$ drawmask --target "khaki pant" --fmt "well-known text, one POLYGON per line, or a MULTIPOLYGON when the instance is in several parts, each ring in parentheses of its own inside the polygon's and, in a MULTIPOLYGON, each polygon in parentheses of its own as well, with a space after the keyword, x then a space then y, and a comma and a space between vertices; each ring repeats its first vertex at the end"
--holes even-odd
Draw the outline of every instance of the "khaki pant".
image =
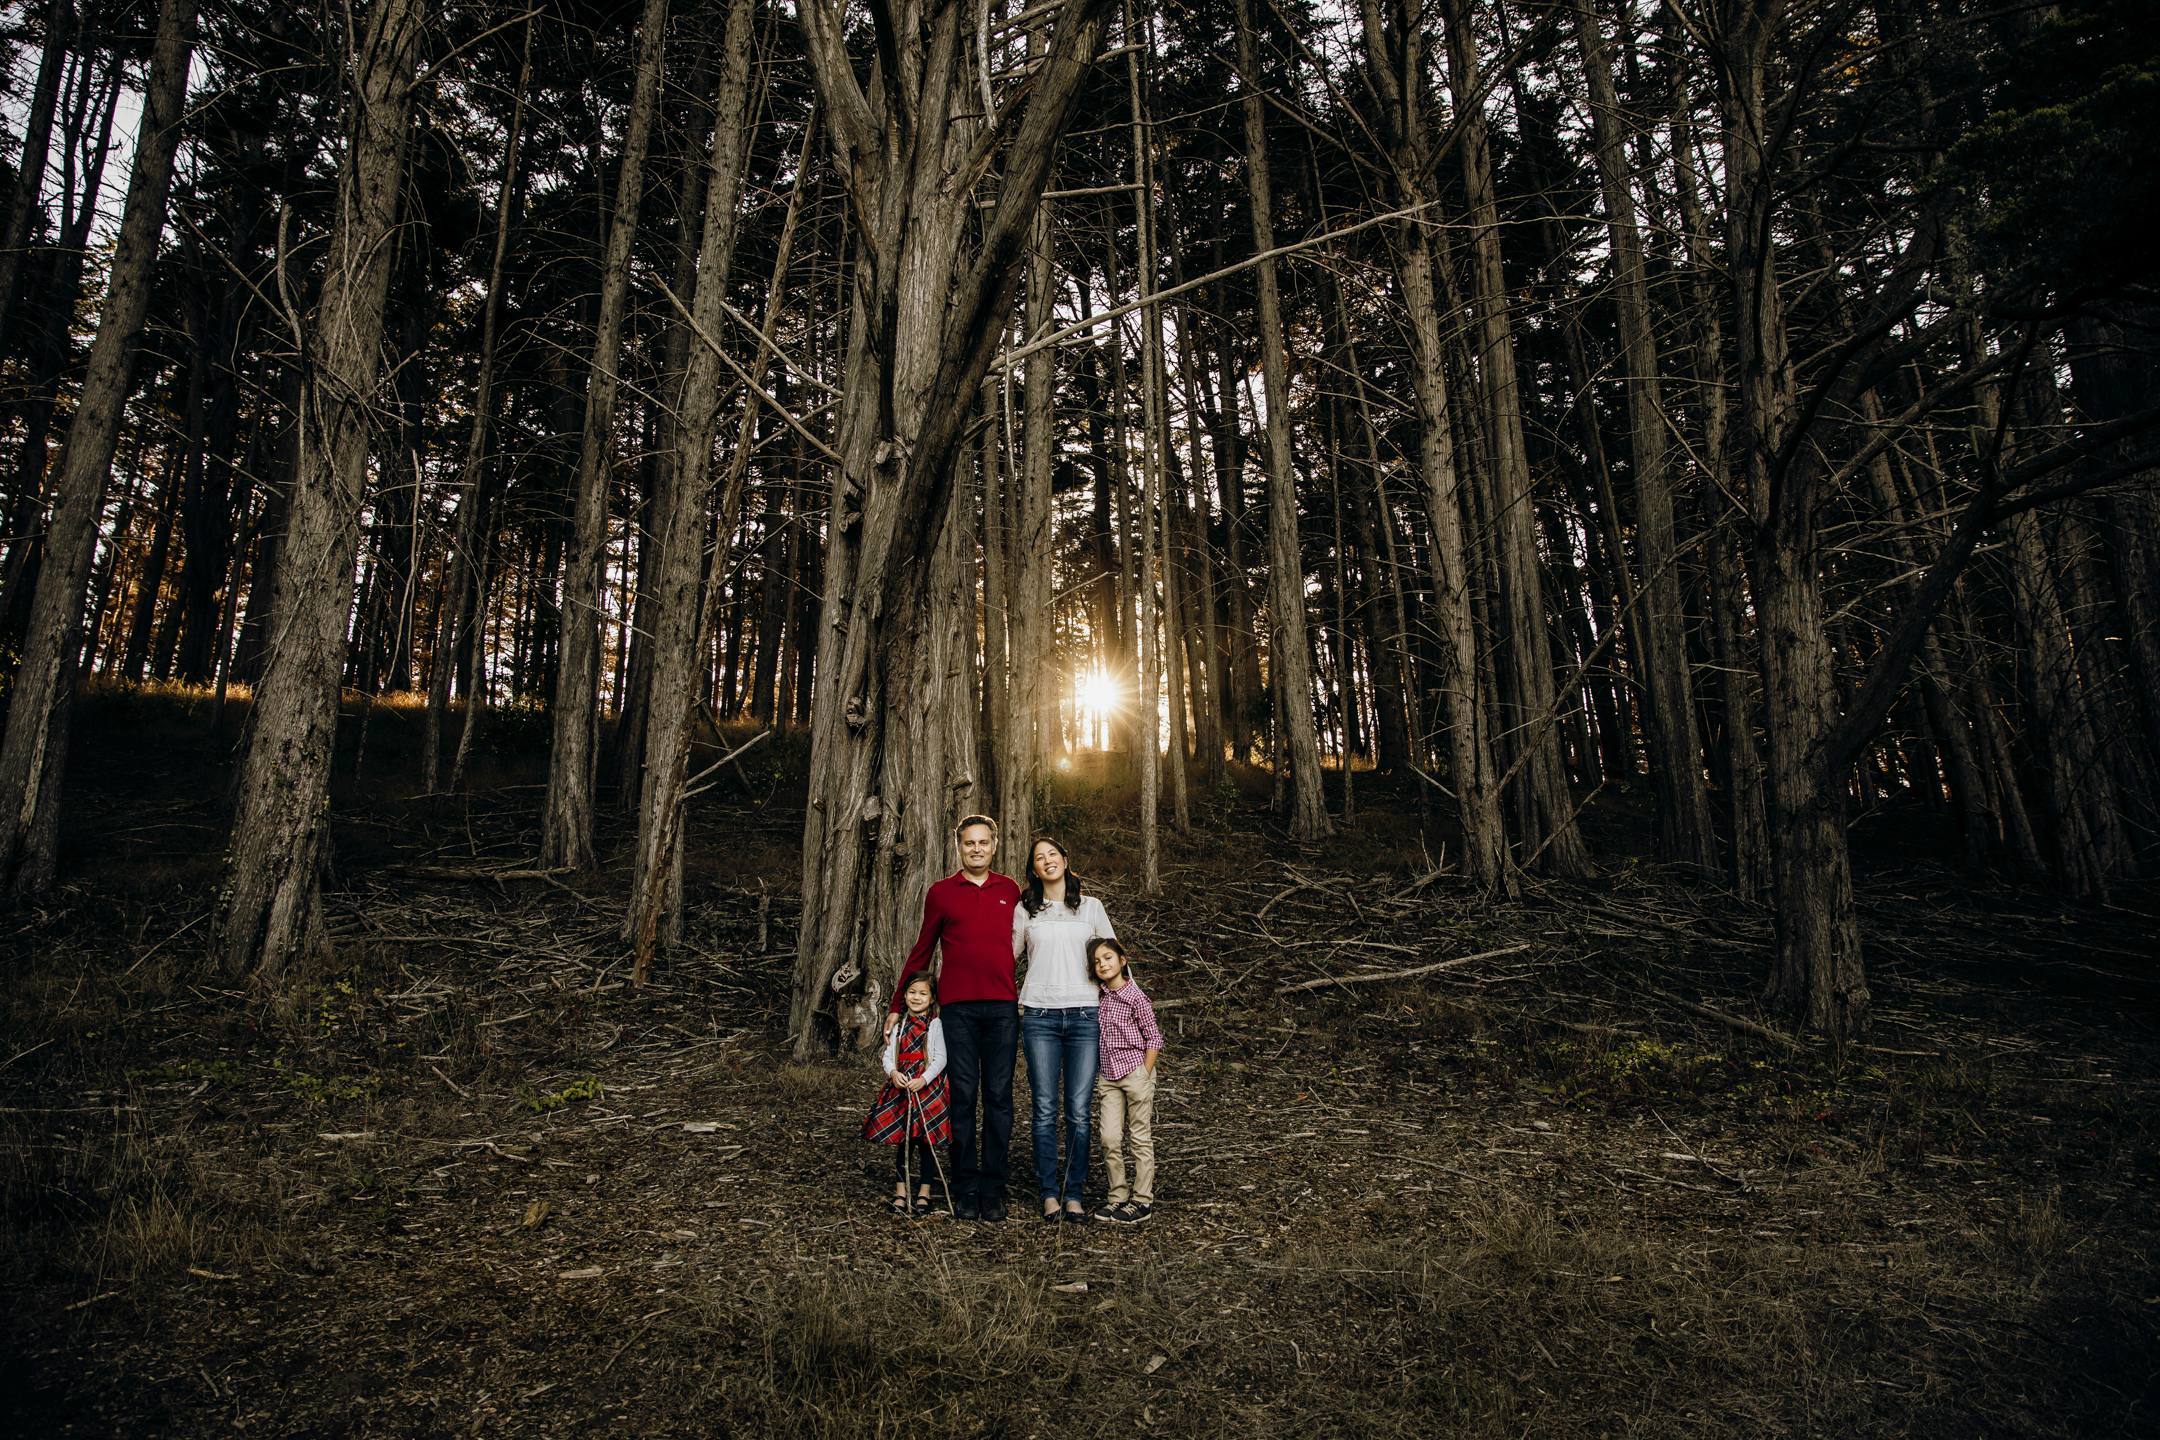
POLYGON ((1107 1170, 1109 1203, 1114 1204, 1130 1199, 1152 1206, 1155 1164, 1152 1130, 1154 1078, 1143 1064, 1116 1081, 1098 1073, 1094 1092, 1101 1108, 1098 1131, 1107 1170), (1129 1133, 1134 1164, 1133 1184, 1128 1188, 1124 1149, 1129 1133))

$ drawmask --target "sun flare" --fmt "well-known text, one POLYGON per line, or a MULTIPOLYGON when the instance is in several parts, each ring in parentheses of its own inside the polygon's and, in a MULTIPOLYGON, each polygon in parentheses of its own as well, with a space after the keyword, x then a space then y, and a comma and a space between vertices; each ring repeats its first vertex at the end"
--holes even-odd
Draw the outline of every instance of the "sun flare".
POLYGON ((1082 678, 1078 693, 1081 708, 1086 712, 1098 717, 1107 715, 1120 707, 1122 696, 1117 680, 1106 672, 1098 670, 1082 678))

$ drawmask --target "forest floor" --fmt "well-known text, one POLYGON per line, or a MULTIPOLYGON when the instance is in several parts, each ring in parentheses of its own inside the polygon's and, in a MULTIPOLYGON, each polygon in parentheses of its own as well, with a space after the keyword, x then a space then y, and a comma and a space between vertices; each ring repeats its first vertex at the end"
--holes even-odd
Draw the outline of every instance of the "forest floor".
POLYGON ((1857 831, 1876 1024, 1864 1047, 1790 1049, 1756 1030, 1768 915, 1618 854, 1639 817, 1592 810, 1605 877, 1489 903, 1431 864, 1405 799, 1369 785, 1340 844, 1294 846, 1233 786, 1166 843, 1163 892, 1144 897, 1112 785, 1075 779, 1053 794, 1052 816, 1128 942, 1168 1032, 1157 1110, 1158 1211, 1147 1225, 1042 1226, 1027 1172, 1024 1062, 1010 1221, 889 1217, 889 1153, 857 1139, 877 1078, 868 1059, 793 1063, 784 1037, 801 799, 779 769, 699 812, 688 945, 643 992, 625 985, 618 874, 491 880, 529 865, 540 791, 501 773, 455 800, 340 785, 336 961, 268 987, 233 984, 200 957, 219 847, 213 743, 135 745, 95 706, 72 780, 68 878, 48 904, 0 919, 1 1431, 25 1435, 1079 1436, 1590 1435, 2087 1436, 2160 1432, 2158 889, 2077 910, 1943 863, 1893 824, 1857 831), (1489 951, 1485 959, 1399 981, 1371 977, 1489 951))

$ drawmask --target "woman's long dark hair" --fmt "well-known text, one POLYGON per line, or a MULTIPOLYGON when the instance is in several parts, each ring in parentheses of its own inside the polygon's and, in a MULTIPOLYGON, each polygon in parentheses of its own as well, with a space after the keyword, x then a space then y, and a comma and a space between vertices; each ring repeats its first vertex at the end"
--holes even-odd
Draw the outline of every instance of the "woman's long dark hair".
POLYGON ((1081 907, 1082 891, 1078 877, 1071 868, 1068 851, 1057 839, 1043 834, 1031 841, 1026 869, 1027 882, 1023 892, 1023 905, 1030 918, 1044 910, 1047 903, 1044 893, 1044 883, 1035 870, 1034 858, 1036 847, 1049 844, 1067 864, 1064 902, 1070 911, 1077 913, 1081 907))

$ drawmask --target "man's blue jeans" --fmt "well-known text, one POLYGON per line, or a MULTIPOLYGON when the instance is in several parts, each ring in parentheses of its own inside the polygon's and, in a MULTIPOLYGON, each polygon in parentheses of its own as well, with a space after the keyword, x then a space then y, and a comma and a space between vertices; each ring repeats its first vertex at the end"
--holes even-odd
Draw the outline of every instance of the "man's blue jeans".
POLYGON ((1091 1097, 1099 1065, 1098 1010, 1090 1006, 1082 1008, 1023 1008, 1020 1021, 1021 1039, 1027 1055, 1032 1099, 1033 1145, 1039 1197, 1080 1203, 1089 1165, 1091 1097), (1067 1138, 1063 1166, 1058 1162, 1057 1119, 1062 1098, 1067 1138))
POLYGON ((940 1007, 940 1017, 946 1050, 952 1136, 950 1181, 953 1199, 972 1194, 983 1201, 1004 1195, 1013 1115, 1013 1082, 1019 1027, 1018 1011, 1011 1001, 959 1001, 940 1007), (978 1136, 975 1108, 979 1091, 983 1103, 982 1125, 978 1136))

